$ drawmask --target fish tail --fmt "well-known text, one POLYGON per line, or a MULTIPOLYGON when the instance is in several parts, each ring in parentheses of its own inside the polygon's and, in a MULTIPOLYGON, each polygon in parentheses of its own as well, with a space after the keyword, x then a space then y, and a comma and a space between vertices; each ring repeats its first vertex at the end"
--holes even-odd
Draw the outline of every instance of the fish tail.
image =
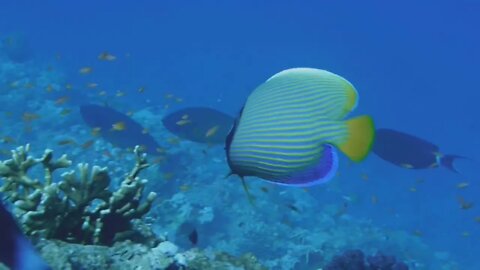
POLYGON ((453 155, 447 154, 440 158, 440 165, 444 167, 445 167, 451 171, 456 173, 460 173, 454 166, 454 161, 458 159, 468 159, 465 157, 457 155, 453 155))
POLYGON ((347 129, 347 137, 345 141, 341 143, 337 144, 337 147, 353 161, 360 161, 364 159, 367 155, 371 149, 374 141, 375 133, 374 122, 370 116, 365 115, 350 119, 346 121, 347 129))

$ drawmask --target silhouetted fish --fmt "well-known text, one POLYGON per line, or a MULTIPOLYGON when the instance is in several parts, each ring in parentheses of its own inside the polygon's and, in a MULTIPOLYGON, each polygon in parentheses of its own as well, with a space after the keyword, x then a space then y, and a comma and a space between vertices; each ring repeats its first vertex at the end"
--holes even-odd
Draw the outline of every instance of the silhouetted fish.
POLYGON ((160 147, 151 135, 145 132, 145 128, 128 116, 113 109, 108 107, 90 104, 92 105, 86 105, 80 106, 80 112, 83 119, 88 126, 99 131, 100 135, 106 140, 118 147, 125 148, 132 148, 137 145, 144 147, 145 151, 150 154, 157 154, 156 149, 160 147), (120 125, 123 128, 119 128, 120 125))
POLYGON ((196 245, 198 241, 198 233, 196 229, 193 229, 188 236, 188 237, 190 241, 193 245, 196 245))
POLYGON ((33 246, 29 241, 22 233, 11 214, 5 209, 4 205, 0 201, 0 262, 12 269, 20 270, 33 269, 37 270, 50 269, 40 256, 36 252, 33 246))
POLYGON ((423 139, 398 131, 391 129, 376 129, 376 137, 373 148, 373 152, 381 158, 395 165, 410 169, 416 169, 435 168, 441 166, 445 167, 452 171, 457 172, 453 165, 454 160, 458 158, 465 158, 457 155, 445 155, 440 153, 439 147, 423 139))
POLYGON ((171 132, 181 138, 184 139, 200 143, 221 144, 225 142, 225 139, 234 121, 233 117, 217 110, 206 107, 190 107, 179 110, 168 115, 162 119, 164 126, 171 132))

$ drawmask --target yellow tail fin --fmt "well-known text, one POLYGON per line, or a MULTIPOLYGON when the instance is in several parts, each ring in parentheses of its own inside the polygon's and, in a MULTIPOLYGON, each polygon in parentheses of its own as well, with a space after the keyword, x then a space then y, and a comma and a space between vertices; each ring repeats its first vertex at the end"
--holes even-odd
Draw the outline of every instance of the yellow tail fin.
POLYGON ((343 153, 347 155, 351 160, 356 161, 361 161, 366 157, 370 150, 373 144, 375 134, 375 130, 373 121, 370 116, 364 115, 346 121, 348 133, 348 136, 346 141, 338 145, 337 145, 343 153))

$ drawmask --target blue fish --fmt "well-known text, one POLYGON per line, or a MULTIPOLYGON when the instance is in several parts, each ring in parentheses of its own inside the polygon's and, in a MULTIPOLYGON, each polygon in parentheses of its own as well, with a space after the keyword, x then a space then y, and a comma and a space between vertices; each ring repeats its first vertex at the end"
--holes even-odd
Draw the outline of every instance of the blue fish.
POLYGON ((46 270, 50 268, 36 252, 33 246, 23 234, 12 216, 0 201, 0 262, 4 264, 13 270, 46 270))
POLYGON ((353 85, 343 78, 328 71, 310 68, 294 68, 277 73, 254 90, 250 95, 226 140, 226 154, 231 173, 238 175, 242 178, 246 176, 255 176, 280 185, 304 187, 324 183, 332 179, 338 167, 338 149, 354 161, 360 161, 366 157, 370 150, 374 139, 374 125, 370 116, 361 116, 346 120, 345 117, 357 106, 358 94, 353 85))
POLYGON ((157 149, 159 146, 153 137, 148 133, 145 130, 140 124, 128 116, 109 107, 90 104, 91 105, 84 105, 80 106, 80 113, 85 123, 92 128, 100 128, 100 134, 103 138, 117 147, 126 148, 133 148, 137 145, 140 145, 144 147, 146 153, 151 154, 158 154, 157 149), (112 128, 116 123, 121 123, 125 126, 124 130, 118 131, 113 130, 112 128))

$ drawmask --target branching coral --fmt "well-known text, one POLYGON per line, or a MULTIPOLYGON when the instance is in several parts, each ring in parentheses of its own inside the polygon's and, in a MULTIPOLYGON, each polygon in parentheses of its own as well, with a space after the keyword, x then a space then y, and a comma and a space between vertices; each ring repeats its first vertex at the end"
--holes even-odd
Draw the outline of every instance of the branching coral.
POLYGON ((142 203, 142 197, 147 180, 138 178, 139 173, 149 165, 146 159, 146 155, 141 153, 138 146, 134 150, 136 157, 136 165, 121 183, 117 191, 111 192, 109 188, 111 180, 106 169, 94 165, 90 170, 88 164, 84 163, 78 164, 77 171, 72 170, 61 175, 62 179, 56 183, 53 179, 54 171, 61 168, 67 168, 71 166, 71 162, 65 154, 57 160, 53 160, 53 151, 47 149, 41 158, 35 158, 28 155, 29 145, 12 150, 12 159, 0 162, 0 175, 5 181, 0 190, 16 206, 15 214, 20 220, 26 234, 49 239, 58 239, 75 243, 109 245, 113 243, 130 237, 137 232, 133 229, 131 221, 142 217, 150 210, 152 203, 156 197, 155 193, 151 192, 142 203), (45 179, 41 181, 31 178, 29 171, 38 164, 42 165, 45 172, 45 179))

